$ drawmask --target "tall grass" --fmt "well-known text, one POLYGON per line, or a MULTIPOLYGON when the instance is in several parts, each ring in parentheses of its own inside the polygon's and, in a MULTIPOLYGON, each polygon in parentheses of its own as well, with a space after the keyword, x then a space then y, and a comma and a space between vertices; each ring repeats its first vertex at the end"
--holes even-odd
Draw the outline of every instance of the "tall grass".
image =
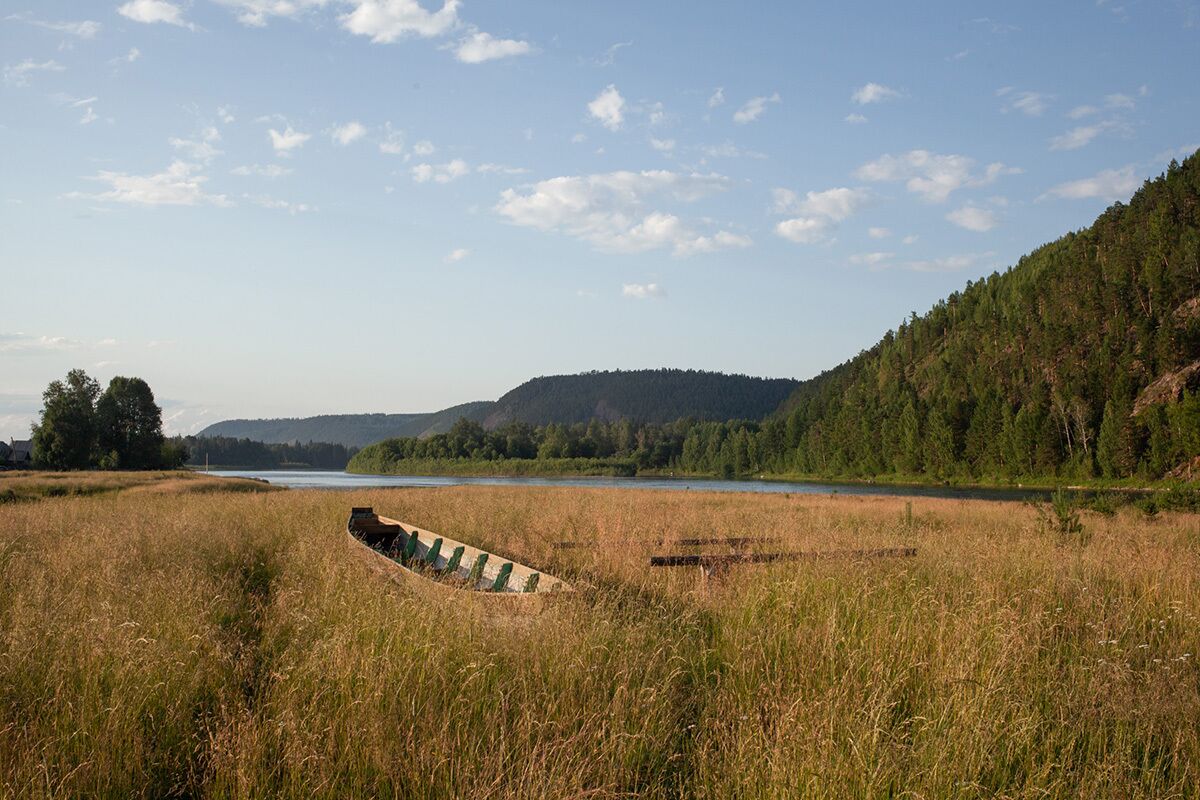
POLYGON ((1200 625, 1200 525, 1194 515, 1081 514, 1091 540, 1063 540, 1027 506, 917 499, 907 522, 904 499, 710 494, 551 488, 459 487, 330 493, 224 494, 123 493, 14 504, 0 508, 0 786, 15 796, 578 797, 1188 797, 1200 794, 1200 625), (455 606, 430 607, 348 557, 342 526, 349 505, 364 505, 543 568, 576 584, 578 597, 533 619, 462 614, 455 606), (736 570, 718 581, 691 570, 648 570, 647 555, 670 548, 653 540, 721 535, 781 537, 772 547, 820 550, 913 544, 920 556, 901 561, 823 561, 736 570), (557 550, 563 539, 597 546, 557 550))

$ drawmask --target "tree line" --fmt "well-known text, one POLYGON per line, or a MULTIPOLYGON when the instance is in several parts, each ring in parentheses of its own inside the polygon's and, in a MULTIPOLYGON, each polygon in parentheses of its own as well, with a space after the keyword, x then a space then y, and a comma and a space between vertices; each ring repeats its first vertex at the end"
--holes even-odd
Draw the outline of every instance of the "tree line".
POLYGON ((177 440, 190 454, 186 463, 190 466, 214 466, 271 469, 293 467, 309 467, 317 469, 344 469, 358 448, 322 442, 294 443, 264 443, 246 438, 187 436, 177 440))
POLYGON ((65 379, 52 381, 43 394, 43 404, 38 423, 33 426, 33 454, 35 466, 46 469, 69 470, 97 468, 135 470, 179 467, 187 457, 186 449, 176 442, 166 440, 162 432, 161 411, 148 384, 140 378, 114 377, 102 393, 99 383, 83 370, 70 370, 65 379))

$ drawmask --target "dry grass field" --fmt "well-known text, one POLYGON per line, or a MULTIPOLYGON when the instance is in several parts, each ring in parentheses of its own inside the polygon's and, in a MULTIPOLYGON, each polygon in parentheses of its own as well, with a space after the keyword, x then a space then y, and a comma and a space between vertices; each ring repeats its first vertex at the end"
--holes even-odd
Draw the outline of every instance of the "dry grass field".
POLYGON ((1089 542, 1061 540, 1030 506, 916 499, 909 524, 903 499, 489 487, 357 491, 193 492, 170 476, 131 490, 0 504, 0 795, 31 797, 797 798, 1131 798, 1200 796, 1200 517, 1175 514, 1082 515, 1089 542), (508 622, 458 615, 454 606, 429 607, 349 557, 343 522, 351 505, 360 505, 505 554, 574 582, 580 591, 537 618, 508 622), (705 579, 694 569, 648 570, 657 537, 781 536, 783 549, 824 550, 914 545, 917 558, 873 561, 825 560, 735 569, 723 579, 705 579), (596 545, 556 550, 561 539, 596 545))

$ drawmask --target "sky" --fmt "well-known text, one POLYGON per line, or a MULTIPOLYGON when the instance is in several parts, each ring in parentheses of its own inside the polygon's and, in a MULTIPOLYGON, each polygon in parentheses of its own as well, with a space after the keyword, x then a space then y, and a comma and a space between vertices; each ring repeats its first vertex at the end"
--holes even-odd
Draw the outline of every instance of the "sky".
POLYGON ((363 412, 420 412, 497 396, 531 377, 597 369, 675 367, 805 379, 852 357, 910 315, 1093 219, 1200 144, 1200 1, 690 3, 434 0, 0 0, 0 439, 27 437, 47 384, 79 366, 104 383, 117 374, 143 376, 157 394, 169 433, 192 433, 219 419, 363 412))

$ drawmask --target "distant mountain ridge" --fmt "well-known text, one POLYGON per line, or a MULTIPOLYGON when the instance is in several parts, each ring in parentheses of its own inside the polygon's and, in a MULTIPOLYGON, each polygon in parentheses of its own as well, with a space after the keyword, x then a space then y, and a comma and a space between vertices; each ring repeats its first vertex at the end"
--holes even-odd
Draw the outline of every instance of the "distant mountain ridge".
POLYGON ((763 378, 695 370, 659 369, 655 370, 595 371, 572 375, 543 376, 527 381, 496 400, 466 403, 433 413, 325 415, 303 418, 225 420, 206 427, 197 436, 241 438, 272 444, 313 441, 360 447, 388 438, 423 437, 446 432, 461 417, 493 429, 515 421, 537 425, 630 419, 642 422, 663 423, 686 417, 709 420, 762 419, 774 412, 799 384, 796 380, 763 378))

